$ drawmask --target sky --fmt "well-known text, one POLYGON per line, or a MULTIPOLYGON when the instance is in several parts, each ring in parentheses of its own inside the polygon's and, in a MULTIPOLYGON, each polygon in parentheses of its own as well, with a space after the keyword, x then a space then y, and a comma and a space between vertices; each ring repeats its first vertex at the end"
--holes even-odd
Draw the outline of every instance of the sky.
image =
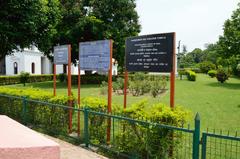
POLYGON ((136 0, 137 6, 136 10, 137 10, 139 17, 139 21, 141 25, 141 30, 140 35, 153 34, 157 33, 172 32, 176 32, 176 38, 177 42, 181 39, 181 45, 186 45, 188 51, 192 51, 195 48, 199 48, 204 49, 204 45, 207 43, 213 43, 217 41, 219 36, 223 34, 223 25, 226 19, 228 19, 231 17, 232 13, 237 7, 237 5, 240 0, 136 0))

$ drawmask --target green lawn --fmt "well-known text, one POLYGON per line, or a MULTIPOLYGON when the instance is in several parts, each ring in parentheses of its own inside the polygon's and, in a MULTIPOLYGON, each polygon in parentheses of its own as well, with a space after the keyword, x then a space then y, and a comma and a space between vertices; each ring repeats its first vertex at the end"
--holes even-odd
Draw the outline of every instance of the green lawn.
MULTIPOLYGON (((233 132, 237 130, 240 131, 240 79, 234 78, 230 78, 226 83, 222 84, 217 82, 215 78, 210 78, 208 75, 198 74, 196 82, 192 82, 185 80, 176 79, 176 90, 175 101, 176 105, 180 105, 191 111, 193 115, 192 119, 196 113, 199 112, 201 119, 202 130, 206 130, 208 128, 212 131, 213 129, 226 131, 229 130, 233 132)), ((139 96, 141 97, 134 97, 128 94, 128 105, 134 103, 143 99, 147 99, 151 103, 161 102, 169 104, 169 91, 167 93, 157 98, 153 98, 149 95, 139 96)), ((107 100, 107 95, 100 95, 100 90, 98 85, 81 85, 81 97, 89 96, 106 98, 107 100)), ((35 83, 27 84, 27 87, 31 87, 44 89, 48 91, 52 92, 52 82, 45 82, 43 83, 35 83)), ((57 86, 57 94, 63 94, 67 95, 66 84, 58 83, 57 86)), ((113 103, 117 103, 119 105, 123 105, 123 95, 119 95, 113 94, 113 103)), ((76 97, 77 94, 77 86, 74 85, 72 91, 76 97)), ((9 87, 16 87, 23 88, 22 85, 13 85, 9 87)))

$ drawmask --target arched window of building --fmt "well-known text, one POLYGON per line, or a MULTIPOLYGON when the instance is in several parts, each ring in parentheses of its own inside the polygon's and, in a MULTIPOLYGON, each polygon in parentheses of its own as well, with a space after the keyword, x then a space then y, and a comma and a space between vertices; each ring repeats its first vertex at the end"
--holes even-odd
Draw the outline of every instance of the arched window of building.
POLYGON ((35 63, 32 63, 31 66, 31 70, 32 74, 35 74, 35 63))
POLYGON ((14 62, 13 67, 14 65, 14 74, 18 74, 18 66, 17 62, 14 62))

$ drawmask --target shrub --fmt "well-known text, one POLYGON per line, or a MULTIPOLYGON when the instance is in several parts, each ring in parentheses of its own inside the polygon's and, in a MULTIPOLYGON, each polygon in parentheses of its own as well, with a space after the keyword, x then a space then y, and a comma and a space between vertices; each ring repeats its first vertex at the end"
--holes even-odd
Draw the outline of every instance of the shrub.
POLYGON ((208 73, 209 70, 213 70, 216 69, 216 65, 209 61, 205 61, 199 64, 201 72, 204 73, 208 73))
POLYGON ((217 71, 215 70, 209 70, 208 73, 208 75, 212 78, 216 77, 217 71))
POLYGON ((186 70, 184 69, 178 69, 178 75, 180 76, 180 80, 182 80, 184 74, 185 76, 186 74, 186 70))
POLYGON ((20 83, 22 83, 25 87, 25 85, 29 80, 29 76, 31 75, 27 72, 21 72, 19 76, 20 76, 20 83))
MULTIPOLYGON (((179 140, 180 140, 182 136, 177 134, 169 129, 159 127, 155 125, 139 124, 135 124, 128 121, 122 121, 122 125, 124 125, 125 131, 116 135, 115 143, 117 146, 117 150, 121 153, 126 153, 131 152, 142 155, 137 158, 166 158, 168 155, 170 147, 174 145, 174 149, 178 149, 179 144, 179 140), (174 140, 171 139, 172 134, 174 136, 174 140)), ((157 104, 150 106, 144 101, 140 101, 142 102, 137 103, 126 109, 123 113, 127 117, 135 119, 139 119, 150 120, 155 123, 171 125, 176 126, 182 126, 186 121, 189 113, 180 107, 176 107, 176 109, 172 110, 167 106, 163 104, 157 104)))
POLYGON ((154 98, 159 94, 165 91, 167 83, 165 79, 165 78, 160 79, 162 80, 155 80, 151 82, 151 91, 150 89, 151 94, 154 98))
MULTIPOLYGON (((21 83, 20 80, 20 76, 0 76, 0 85, 6 85, 17 84, 21 83)), ((51 74, 49 75, 30 75, 28 81, 26 81, 30 83, 34 82, 38 82, 51 81, 53 79, 53 75, 51 74)))
POLYGON ((116 82, 113 82, 113 91, 119 93, 117 94, 122 94, 124 89, 124 79, 119 77, 120 78, 117 78, 116 82))
POLYGON ((60 82, 65 82, 67 79, 67 75, 64 73, 62 73, 58 75, 57 78, 59 81, 60 82))
POLYGON ((219 82, 224 83, 229 77, 228 73, 227 75, 227 70, 226 72, 223 68, 219 68, 217 71, 216 77, 219 82))
POLYGON ((102 81, 102 84, 100 86, 100 94, 103 95, 104 95, 108 93, 108 83, 104 81, 102 81))
POLYGON ((191 72, 192 71, 196 73, 202 73, 200 68, 191 68, 191 72))
POLYGON ((192 71, 188 70, 190 71, 185 72, 187 73, 187 79, 190 81, 196 81, 196 73, 192 71))
POLYGON ((130 81, 129 84, 129 89, 133 96, 138 96, 142 95, 151 91, 152 95, 156 96, 159 92, 159 90, 163 89, 163 86, 165 90, 166 84, 167 79, 168 81, 168 77, 167 76, 151 75, 146 75, 142 73, 138 73, 134 75, 136 76, 132 76, 130 81), (152 86, 153 85, 155 86, 152 86))
MULTIPOLYGON (((1 87, 0 94, 22 97, 24 96, 29 99, 36 100, 42 102, 31 101, 27 101, 26 109, 27 113, 26 120, 27 118, 27 124, 34 128, 41 128, 51 134, 67 134, 68 130, 68 120, 69 122, 68 114, 69 116, 68 110, 60 107, 53 107, 48 104, 43 102, 48 102, 58 104, 67 105, 68 101, 68 97, 64 96, 57 96, 55 97, 50 93, 42 90, 29 88, 24 89, 20 89, 1 87)), ((1 96, 0 99, 0 114, 6 114, 18 121, 22 121, 22 117, 23 107, 23 98, 11 98, 10 102, 8 98, 1 96)))

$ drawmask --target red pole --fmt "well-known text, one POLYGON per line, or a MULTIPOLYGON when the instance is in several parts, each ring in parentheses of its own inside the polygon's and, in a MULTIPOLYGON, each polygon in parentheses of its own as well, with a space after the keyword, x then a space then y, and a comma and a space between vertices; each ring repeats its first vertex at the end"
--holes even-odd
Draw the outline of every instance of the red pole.
POLYGON ((127 89, 128 77, 128 73, 126 69, 125 68, 124 79, 124 111, 126 109, 127 101, 127 89))
POLYGON ((53 86, 54 90, 53 91, 53 95, 56 96, 56 64, 54 64, 53 67, 53 86))
MULTIPOLYGON (((81 77, 81 76, 80 72, 81 74, 80 69, 80 62, 79 60, 78 71, 78 108, 80 108, 80 91, 81 77)), ((80 111, 78 111, 78 126, 77 131, 79 137, 80 135, 80 111)))
MULTIPOLYGON (((71 45, 68 45, 68 97, 71 97, 72 96, 71 91, 71 45)), ((69 109, 69 133, 73 132, 72 131, 72 109, 69 109)), ((72 101, 73 100, 69 99, 69 107, 72 107, 72 101)))
MULTIPOLYGON (((110 66, 108 76, 109 74, 108 79, 108 113, 111 113, 112 111, 111 102, 112 104, 112 40, 110 40, 110 45, 109 43, 110 47, 110 66)), ((110 140, 111 124, 111 118, 108 119, 107 135, 107 143, 110 144, 110 140)))
POLYGON ((175 50, 176 44, 176 39, 175 41, 176 37, 176 35, 174 32, 173 37, 173 66, 172 71, 170 75, 170 106, 173 110, 174 108, 174 104, 175 104, 174 100, 175 96, 175 60, 176 54, 175 50))

